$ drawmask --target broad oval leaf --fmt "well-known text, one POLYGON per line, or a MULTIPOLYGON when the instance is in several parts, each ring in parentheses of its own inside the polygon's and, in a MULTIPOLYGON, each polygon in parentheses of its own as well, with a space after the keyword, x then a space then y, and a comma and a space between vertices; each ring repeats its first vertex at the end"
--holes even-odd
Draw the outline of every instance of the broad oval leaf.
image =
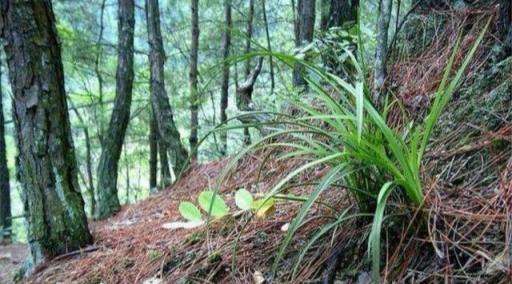
POLYGON ((179 211, 183 218, 187 219, 189 221, 202 221, 202 218, 201 213, 197 206, 190 202, 181 202, 179 206, 179 211))
POLYGON ((253 202, 252 207, 255 211, 258 218, 266 218, 274 212, 275 208, 275 202, 274 198, 263 198, 253 202))
POLYGON ((224 201, 220 196, 212 191, 204 191, 200 193, 198 198, 198 202, 200 206, 205 212, 210 213, 213 217, 217 218, 221 218, 228 214, 229 210, 224 201), (211 212, 209 211, 211 207, 211 212))
POLYGON ((235 202, 238 207, 243 210, 250 210, 253 203, 253 198, 250 192, 249 193, 246 189, 242 188, 237 191, 235 195, 235 202))

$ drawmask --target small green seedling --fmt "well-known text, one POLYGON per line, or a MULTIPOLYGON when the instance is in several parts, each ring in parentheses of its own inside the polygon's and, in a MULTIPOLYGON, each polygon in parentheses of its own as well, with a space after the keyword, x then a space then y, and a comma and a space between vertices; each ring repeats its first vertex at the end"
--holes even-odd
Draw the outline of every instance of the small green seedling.
MULTIPOLYGON (((188 221, 184 222, 172 222, 163 224, 162 227, 168 229, 191 229, 199 227, 205 224, 206 222, 203 218, 200 209, 196 205, 191 202, 187 201, 180 202, 180 204, 178 209, 182 217, 188 221)), ((202 191, 198 197, 198 202, 201 209, 208 213, 215 218, 219 219, 223 217, 229 213, 229 209, 223 199, 212 191, 202 191)))

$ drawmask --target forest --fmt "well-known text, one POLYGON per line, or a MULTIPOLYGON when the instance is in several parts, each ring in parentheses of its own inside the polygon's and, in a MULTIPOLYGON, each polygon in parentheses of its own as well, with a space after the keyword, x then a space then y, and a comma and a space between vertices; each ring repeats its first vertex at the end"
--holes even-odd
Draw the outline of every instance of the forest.
POLYGON ((333 284, 402 283, 512 283, 512 0, 20 0, 0 0, 0 269, 0 283, 152 284, 175 283, 316 283, 333 284))

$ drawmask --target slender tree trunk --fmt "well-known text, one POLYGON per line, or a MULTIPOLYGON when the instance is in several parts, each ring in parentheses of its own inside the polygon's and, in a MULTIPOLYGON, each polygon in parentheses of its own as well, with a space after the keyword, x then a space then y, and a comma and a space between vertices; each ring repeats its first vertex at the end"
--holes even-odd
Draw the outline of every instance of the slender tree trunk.
POLYGON ((198 116, 199 99, 198 94, 198 59, 199 37, 200 32, 199 28, 198 9, 199 9, 198 0, 191 0, 191 16, 192 20, 191 35, 191 52, 190 56, 191 60, 190 65, 190 71, 189 75, 190 79, 190 101, 191 123, 191 131, 189 141, 191 153, 191 160, 197 160, 197 151, 196 147, 198 142, 198 127, 199 129, 198 116))
POLYGON ((161 140, 158 145, 159 154, 160 158, 160 180, 161 180, 159 189, 162 190, 168 187, 172 183, 172 179, 170 171, 169 162, 167 152, 167 146, 165 142, 161 140))
POLYGON ((125 162, 125 169, 126 187, 126 194, 125 196, 126 204, 130 204, 130 189, 131 191, 130 182, 130 181, 129 162, 127 153, 126 144, 125 146, 124 156, 125 162))
POLYGON ((31 263, 37 265, 58 255, 84 247, 92 242, 88 227, 83 200, 79 190, 77 175, 77 166, 72 138, 64 84, 64 76, 60 48, 51 1, 47 0, 16 1, 12 0, 2 0, 0 22, 2 26, 1 36, 6 42, 5 46, 14 100, 13 116, 15 122, 18 153, 18 176, 23 188, 22 193, 28 226, 28 241, 31 251, 31 263))
POLYGON ((374 82, 373 99, 374 104, 378 106, 382 104, 384 88, 385 88, 385 82, 387 74, 386 62, 388 50, 388 33, 391 15, 392 7, 392 0, 380 0, 379 11, 377 27, 377 42, 375 60, 374 82))
MULTIPOLYGON (((224 0, 225 26, 225 31, 224 31, 222 47, 223 53, 223 69, 221 91, 220 114, 220 119, 221 123, 225 123, 227 120, 227 115, 226 111, 228 106, 229 86, 230 68, 228 61, 227 60, 229 57, 231 45, 231 40, 232 18, 231 14, 232 8, 231 6, 232 4, 231 0, 224 0)), ((221 145, 221 154, 224 155, 227 153, 227 132, 222 131, 220 135, 221 145)))
MULTIPOLYGON (((249 0, 249 8, 247 22, 246 38, 245 49, 245 54, 249 54, 251 52, 251 48, 253 31, 253 24, 255 5, 255 0, 249 0)), ((245 63, 245 69, 244 71, 246 79, 248 77, 251 71, 251 60, 252 59, 248 58, 245 63)))
POLYGON ((98 84, 98 90, 99 102, 100 114, 98 119, 98 117, 96 108, 94 108, 94 112, 95 118, 98 123, 98 137, 102 146, 103 142, 103 136, 105 132, 104 127, 104 123, 103 119, 104 109, 103 78, 100 70, 103 47, 102 40, 103 42, 104 22, 104 15, 106 0, 102 0, 100 10, 100 22, 98 38, 96 44, 96 53, 95 64, 94 69, 98 84))
POLYGON ((156 118, 154 116, 152 111, 150 117, 149 143, 150 150, 149 165, 149 186, 150 190, 156 189, 158 185, 157 182, 157 178, 158 148, 158 144, 159 136, 157 128, 156 118))
POLYGON ((134 15, 135 7, 134 0, 119 0, 118 49, 118 60, 116 76, 116 96, 107 134, 108 139, 104 140, 98 168, 98 196, 97 217, 101 219, 108 217, 120 210, 117 185, 118 171, 118 165, 126 132, 130 118, 130 113, 134 75, 134 30, 135 20, 134 15))
MULTIPOLYGON (((267 43, 267 48, 270 53, 272 53, 272 49, 270 36, 268 23, 266 9, 266 1, 262 0, 262 5, 263 17, 265 28, 266 37, 267 43)), ((271 81, 271 94, 272 94, 275 88, 274 67, 273 58, 271 55, 269 58, 270 71, 271 81)))
POLYGON ((163 47, 161 32, 159 7, 158 0, 146 0, 146 12, 148 35, 148 40, 150 48, 149 58, 151 78, 150 81, 151 100, 153 109, 161 139, 165 141, 165 143, 168 148, 169 154, 173 159, 173 170, 177 175, 184 169, 188 157, 188 153, 186 149, 182 144, 180 134, 175 124, 172 109, 165 89, 164 72, 165 55, 163 47))
MULTIPOLYGON (((296 40, 298 47, 305 45, 313 41, 314 34, 315 16, 315 12, 316 0, 299 0, 298 11, 298 32, 296 40)), ((299 64, 296 64, 294 70, 293 77, 293 81, 295 86, 305 86, 306 82, 303 77, 304 73, 304 67, 299 64)))
POLYGON ((5 131, 4 122, 5 124, 3 109, 3 93, 1 81, 2 81, 2 65, 0 61, 0 243, 4 241, 10 241, 11 232, 11 206, 10 191, 9 174, 6 154, 5 131))
POLYGON ((95 192, 93 176, 92 171, 92 161, 91 152, 90 137, 89 132, 87 127, 84 127, 84 132, 86 147, 86 163, 87 173, 88 191, 90 202, 90 212, 92 217, 96 211, 96 205, 95 192))
POLYGON ((95 190, 94 186, 94 182, 92 172, 92 161, 91 152, 90 137, 88 129, 83 118, 77 108, 73 104, 70 100, 71 105, 71 109, 73 110, 83 128, 84 135, 86 147, 86 164, 87 180, 81 175, 84 183, 87 184, 87 191, 89 196, 90 202, 90 210, 91 216, 94 216, 96 209, 95 190))

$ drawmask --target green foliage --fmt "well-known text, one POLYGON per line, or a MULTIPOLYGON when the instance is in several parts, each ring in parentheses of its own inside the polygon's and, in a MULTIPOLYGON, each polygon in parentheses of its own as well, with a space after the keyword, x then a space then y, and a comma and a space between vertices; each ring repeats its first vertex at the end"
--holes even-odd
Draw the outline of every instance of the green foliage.
POLYGON ((330 170, 318 181, 317 185, 295 217, 278 251, 273 267, 274 273, 295 233, 302 224, 312 205, 324 191, 332 189, 334 184, 343 184, 354 197, 363 213, 375 211, 374 222, 369 238, 369 251, 372 257, 374 281, 378 281, 380 262, 380 235, 387 201, 394 189, 404 192, 405 201, 420 208, 424 199, 421 181, 421 162, 434 127, 441 113, 458 86, 486 31, 487 26, 475 42, 456 71, 452 72, 455 55, 459 52, 460 37, 455 46, 430 111, 424 124, 416 124, 412 121, 401 128, 395 128, 387 124, 387 112, 394 101, 384 107, 382 112, 375 108, 369 98, 369 92, 363 69, 350 51, 345 50, 355 72, 353 80, 343 79, 326 71, 322 68, 298 58, 280 53, 256 52, 253 56, 270 55, 291 67, 301 63, 309 72, 306 80, 311 90, 311 97, 305 97, 291 102, 302 116, 292 117, 285 114, 276 114, 272 124, 276 126, 274 132, 254 143, 236 156, 221 176, 219 184, 240 158, 250 151, 267 148, 286 148, 278 158, 283 160, 296 159, 305 160, 304 164, 292 171, 276 183, 262 202, 270 199, 281 191, 285 185, 301 174, 319 165, 329 166, 330 170))
POLYGON ((214 191, 204 191, 199 194, 198 199, 199 206, 206 212, 207 212, 209 216, 212 216, 216 218, 221 218, 229 213, 229 209, 222 198, 214 191))
POLYGON ((243 210, 250 210, 252 207, 253 202, 253 198, 251 194, 246 190, 243 188, 237 191, 235 195, 235 202, 238 207, 243 210))
POLYGON ((189 202, 181 202, 179 206, 179 211, 182 216, 189 221, 201 221, 202 219, 201 213, 199 209, 193 203, 189 202))

